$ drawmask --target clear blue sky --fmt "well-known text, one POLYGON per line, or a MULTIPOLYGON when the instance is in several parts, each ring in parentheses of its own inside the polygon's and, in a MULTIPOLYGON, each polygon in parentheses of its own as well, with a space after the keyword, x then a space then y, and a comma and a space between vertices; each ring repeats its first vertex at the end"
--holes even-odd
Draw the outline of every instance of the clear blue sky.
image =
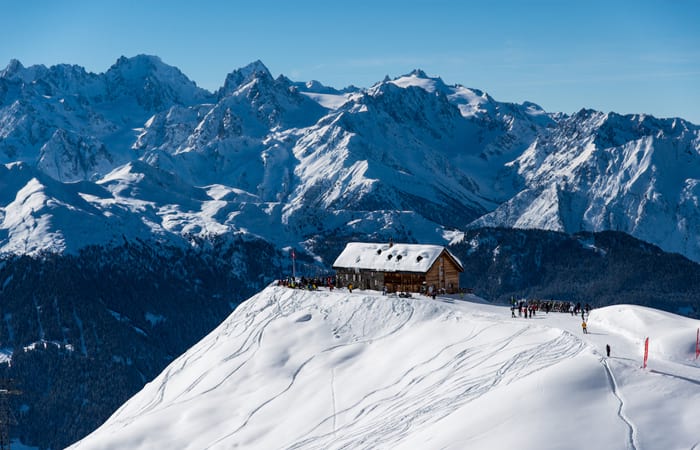
POLYGON ((353 84, 364 88, 388 76, 395 77, 419 68, 446 81, 484 90, 500 101, 533 101, 549 111, 572 113, 584 107, 623 113, 645 112, 661 117, 683 117, 700 125, 700 0, 564 0, 452 1, 378 0, 368 1, 258 0, 250 1, 60 0, 0 1, 0 68, 14 58, 26 65, 71 63, 97 73, 106 71, 121 55, 154 54, 180 69, 201 87, 214 90, 222 85, 226 74, 255 60, 261 60, 275 76, 283 74, 296 81, 316 80, 338 88, 353 84))

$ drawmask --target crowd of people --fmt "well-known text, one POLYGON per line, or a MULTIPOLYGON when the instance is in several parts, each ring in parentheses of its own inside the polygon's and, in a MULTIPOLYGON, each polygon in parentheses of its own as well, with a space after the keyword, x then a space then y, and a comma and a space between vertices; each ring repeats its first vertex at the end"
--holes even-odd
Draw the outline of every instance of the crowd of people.
POLYGON ((514 317, 517 310, 519 318, 525 316, 525 318, 531 317, 539 311, 547 313, 552 312, 569 313, 573 316, 581 313, 587 315, 590 311, 592 307, 588 304, 583 305, 580 303, 575 303, 568 301, 527 299, 517 300, 513 298, 511 301, 512 316, 514 317))
POLYGON ((575 304, 572 302, 567 301, 520 299, 511 298, 511 317, 514 318, 518 317, 531 318, 539 311, 543 311, 547 314, 551 312, 569 313, 573 316, 577 316, 580 312, 582 323, 582 330, 584 334, 588 333, 586 320, 592 307, 588 304, 582 305, 580 302, 575 304))
MULTIPOLYGON (((288 277, 279 279, 277 283, 278 286, 283 286, 293 288, 311 290, 316 290, 320 287, 325 287, 332 291, 336 285, 337 281, 335 276, 319 277, 308 278, 303 276, 299 278, 288 276, 288 277)), ((352 290, 352 283, 348 286, 351 292, 352 290)))
MULTIPOLYGON (((568 313, 572 316, 581 315, 581 326, 583 334, 588 334, 588 328, 586 320, 592 308, 588 303, 582 305, 580 302, 575 304, 569 301, 549 300, 525 299, 517 300, 514 298, 511 299, 511 317, 531 318, 535 317, 538 311, 547 314, 551 312, 568 313)), ((316 290, 320 287, 325 287, 332 291, 337 286, 337 280, 335 276, 319 277, 309 278, 305 277, 297 278, 289 276, 278 280, 278 285, 293 288, 312 290, 316 290)), ((435 290, 431 290, 423 294, 435 298, 435 290)), ((400 293, 399 296, 404 297, 411 297, 411 293, 400 293)), ((350 293, 354 289, 351 282, 347 287, 350 293)), ((610 356, 610 348, 607 344, 606 349, 607 356, 610 356)), ((387 295, 386 286, 381 293, 387 295)))

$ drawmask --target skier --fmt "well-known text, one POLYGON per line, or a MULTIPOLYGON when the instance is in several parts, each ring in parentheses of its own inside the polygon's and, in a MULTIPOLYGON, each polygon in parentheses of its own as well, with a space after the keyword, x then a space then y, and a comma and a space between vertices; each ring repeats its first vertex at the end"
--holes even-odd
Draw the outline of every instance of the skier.
POLYGON ((606 344, 606 351, 607 357, 610 357, 611 348, 609 344, 606 344))
POLYGON ((587 334, 587 325, 585 321, 585 319, 582 323, 582 329, 584 334, 587 334))

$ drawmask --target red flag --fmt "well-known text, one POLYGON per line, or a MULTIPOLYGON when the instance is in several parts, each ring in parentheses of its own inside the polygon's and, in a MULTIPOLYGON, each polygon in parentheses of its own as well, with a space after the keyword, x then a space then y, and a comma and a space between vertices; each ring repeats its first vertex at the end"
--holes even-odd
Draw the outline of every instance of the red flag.
POLYGON ((647 366, 648 352, 649 339, 648 336, 645 340, 645 346, 643 364, 643 368, 646 368, 647 366))
POLYGON ((295 252, 293 248, 291 251, 291 255, 292 259, 295 259, 295 252))

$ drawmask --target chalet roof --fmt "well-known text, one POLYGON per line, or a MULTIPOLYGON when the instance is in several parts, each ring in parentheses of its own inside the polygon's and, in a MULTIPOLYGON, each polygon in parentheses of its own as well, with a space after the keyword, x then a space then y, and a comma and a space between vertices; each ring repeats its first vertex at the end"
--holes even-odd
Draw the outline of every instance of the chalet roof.
POLYGON ((460 270, 464 270, 461 262, 444 247, 439 245, 405 244, 399 243, 391 245, 387 243, 368 243, 352 242, 347 244, 345 248, 333 263, 333 268, 352 268, 372 270, 387 272, 413 272, 424 273, 428 271, 443 251, 451 257, 460 270))

